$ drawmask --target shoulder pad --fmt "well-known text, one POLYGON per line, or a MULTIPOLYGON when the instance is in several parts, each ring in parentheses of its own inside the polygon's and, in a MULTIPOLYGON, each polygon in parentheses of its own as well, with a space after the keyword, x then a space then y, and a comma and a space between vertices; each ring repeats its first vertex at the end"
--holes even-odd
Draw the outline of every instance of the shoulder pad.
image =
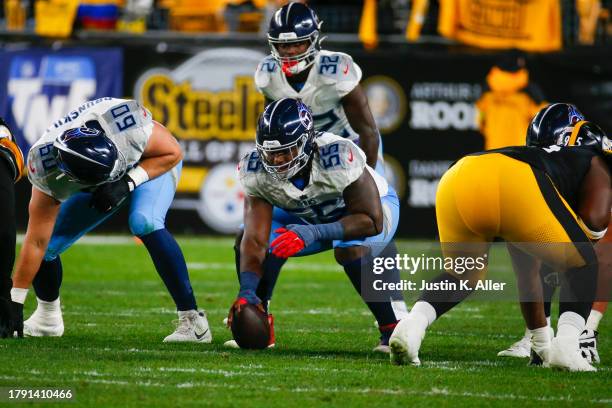
POLYGON ((321 136, 318 145, 319 161, 322 168, 326 170, 345 169, 351 170, 355 169, 361 172, 365 166, 366 162, 365 155, 359 147, 349 140, 328 133, 321 136))
POLYGON ((269 85, 271 80, 271 76, 275 73, 279 72, 280 68, 278 62, 271 56, 266 56, 259 64, 255 72, 254 77, 255 84, 257 88, 260 92, 264 92, 264 89, 269 85))
POLYGON ((342 97, 348 93, 357 86, 362 76, 362 72, 359 66, 353 61, 352 57, 347 54, 338 52, 321 52, 318 57, 316 68, 323 82, 329 84, 334 84, 336 89, 340 95, 342 97))
POLYGON ((258 152, 255 150, 252 151, 243 156, 238 165, 239 180, 246 194, 258 196, 257 189, 257 175, 265 171, 258 152))
MULTIPOLYGON (((134 100, 128 100, 126 101, 122 101, 111 107, 105 112, 100 115, 101 117, 108 127, 107 131, 110 130, 110 134, 117 134, 126 131, 144 128, 152 124, 152 114, 138 102, 134 100)), ((104 127, 103 123, 100 124, 104 127)))

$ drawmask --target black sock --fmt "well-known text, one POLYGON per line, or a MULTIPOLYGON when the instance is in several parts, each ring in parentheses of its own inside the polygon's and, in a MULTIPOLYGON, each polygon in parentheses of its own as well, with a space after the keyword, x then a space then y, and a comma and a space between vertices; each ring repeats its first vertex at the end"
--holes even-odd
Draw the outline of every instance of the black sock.
POLYGON ((374 302, 366 301, 362 293, 362 270, 369 271, 368 276, 372 275, 371 271, 373 270, 373 258, 370 254, 351 262, 343 266, 347 276, 348 276, 355 289, 360 295, 376 319, 379 327, 397 323, 397 319, 390 300, 379 302, 374 302))
POLYGON ((50 261, 43 260, 39 269, 32 283, 37 297, 42 300, 49 302, 54 301, 59 298, 59 293, 63 277, 63 270, 61 261, 59 256, 50 261))
MULTIPOLYGON (((391 241, 378 256, 379 257, 390 258, 395 259, 398 252, 395 242, 391 241)), ((400 273, 399 268, 395 267, 392 269, 386 269, 383 275, 386 282, 400 282, 400 273)), ((392 301, 404 301, 403 291, 399 290, 388 290, 384 292, 389 295, 392 301)))
POLYGON ((540 269, 540 277, 543 290, 543 299, 545 314, 547 318, 551 316, 551 301, 557 286, 559 286, 559 274, 553 270, 550 266, 543 265, 540 269))
POLYGON ((421 294, 419 300, 427 302, 435 309, 437 318, 451 309, 470 295, 473 291, 461 289, 460 280, 452 275, 445 272, 439 275, 430 281, 429 283, 436 283, 441 284, 445 283, 449 285, 455 285, 456 290, 429 290, 424 290, 421 294))
POLYGON ((586 321, 590 313, 595 296, 597 285, 597 263, 592 263, 583 267, 570 269, 565 272, 561 280, 560 298, 559 305, 559 315, 568 311, 576 313, 583 317, 586 321))

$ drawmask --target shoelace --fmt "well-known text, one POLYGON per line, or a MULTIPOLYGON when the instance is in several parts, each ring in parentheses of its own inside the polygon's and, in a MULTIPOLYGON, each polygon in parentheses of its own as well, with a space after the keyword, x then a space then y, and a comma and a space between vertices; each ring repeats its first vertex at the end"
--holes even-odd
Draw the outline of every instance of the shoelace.
POLYGON ((175 331, 177 333, 188 335, 190 332, 193 325, 191 316, 188 315, 182 316, 177 320, 174 321, 177 322, 177 327, 175 331))

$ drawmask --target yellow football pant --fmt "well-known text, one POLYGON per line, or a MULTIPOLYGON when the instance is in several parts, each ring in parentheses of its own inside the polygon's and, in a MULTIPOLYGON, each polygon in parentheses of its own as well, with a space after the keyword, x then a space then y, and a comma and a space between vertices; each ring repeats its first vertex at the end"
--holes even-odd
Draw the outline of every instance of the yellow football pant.
POLYGON ((584 266, 586 259, 591 259, 592 249, 587 236, 579 226, 576 215, 556 189, 547 175, 526 163, 498 153, 486 153, 481 155, 467 156, 458 161, 441 179, 436 196, 436 212, 440 239, 446 256, 457 256, 457 251, 464 255, 471 252, 486 252, 489 243, 498 236, 508 242, 518 243, 519 248, 549 264, 564 268, 584 266), (460 250, 463 243, 467 244, 460 250))

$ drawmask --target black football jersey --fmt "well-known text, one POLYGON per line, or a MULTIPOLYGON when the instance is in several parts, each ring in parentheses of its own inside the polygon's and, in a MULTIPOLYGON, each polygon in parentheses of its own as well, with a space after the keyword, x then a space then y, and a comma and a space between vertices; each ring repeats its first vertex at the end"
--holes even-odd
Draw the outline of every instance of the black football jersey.
POLYGON ((488 154, 493 153, 500 153, 528 164, 535 168, 545 172, 550 178, 559 192, 572 208, 575 208, 578 203, 581 185, 583 180, 590 168, 592 158, 600 153, 591 147, 583 147, 577 146, 567 147, 551 146, 546 148, 542 148, 527 146, 514 146, 475 153, 474 155, 488 154))

